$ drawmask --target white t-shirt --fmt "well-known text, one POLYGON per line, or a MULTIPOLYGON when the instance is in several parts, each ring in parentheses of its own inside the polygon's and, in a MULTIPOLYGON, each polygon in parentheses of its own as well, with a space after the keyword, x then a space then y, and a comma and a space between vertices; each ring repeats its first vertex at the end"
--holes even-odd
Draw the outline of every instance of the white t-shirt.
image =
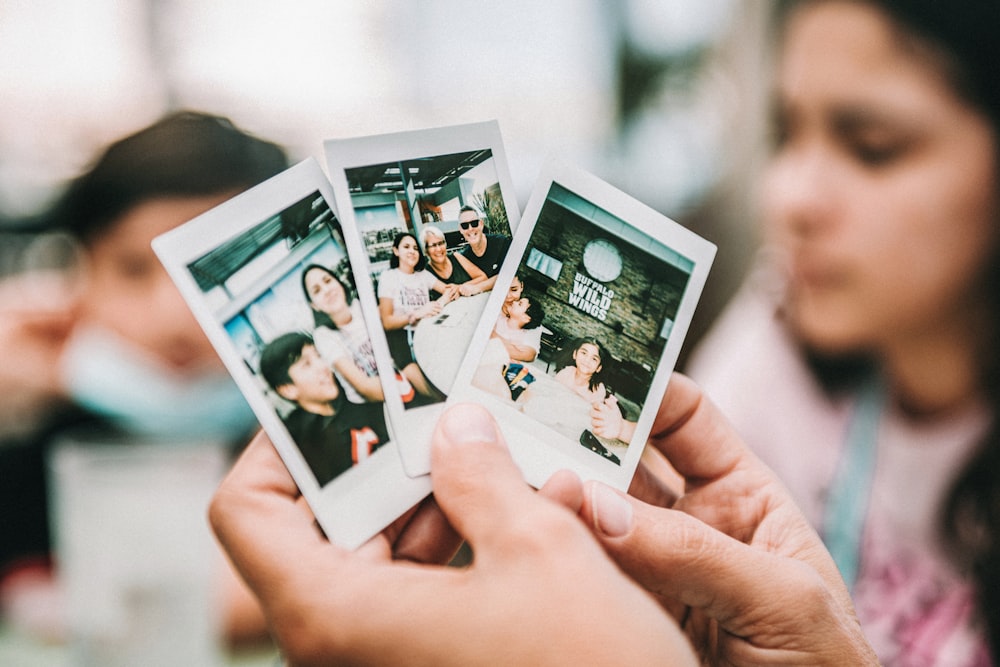
POLYGON ((378 375, 372 344, 366 328, 359 303, 356 299, 350 306, 352 321, 335 329, 324 326, 317 328, 313 333, 314 343, 319 354, 333 370, 349 401, 356 403, 366 402, 350 383, 338 373, 333 365, 336 360, 344 356, 349 356, 357 367, 370 378, 378 375))
POLYGON ((508 318, 501 314, 498 318, 495 327, 495 331, 498 336, 511 343, 532 348, 536 354, 540 351, 542 330, 540 326, 530 329, 523 329, 510 326, 508 318))
POLYGON ((377 295, 379 299, 387 298, 392 300, 394 314, 408 314, 417 310, 430 302, 430 291, 438 279, 429 271, 423 270, 408 274, 395 268, 384 271, 379 277, 379 281, 377 295))

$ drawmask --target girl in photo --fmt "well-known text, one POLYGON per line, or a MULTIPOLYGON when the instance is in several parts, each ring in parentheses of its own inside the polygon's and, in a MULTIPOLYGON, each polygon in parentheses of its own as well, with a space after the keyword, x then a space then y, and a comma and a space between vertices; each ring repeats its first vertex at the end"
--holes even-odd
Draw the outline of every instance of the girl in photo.
POLYGON ((572 351, 572 363, 564 367, 555 374, 554 379, 568 388, 591 404, 602 403, 608 395, 605 385, 601 380, 601 372, 608 355, 604 347, 595 338, 586 338, 578 341, 572 351))

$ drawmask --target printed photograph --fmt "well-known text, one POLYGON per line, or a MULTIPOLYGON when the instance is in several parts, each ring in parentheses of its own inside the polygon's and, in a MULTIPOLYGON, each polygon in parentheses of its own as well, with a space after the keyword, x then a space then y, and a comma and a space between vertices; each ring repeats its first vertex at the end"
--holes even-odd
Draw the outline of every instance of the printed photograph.
POLYGON ((263 393, 267 396, 308 464, 319 485, 323 486, 351 467, 360 463, 390 439, 383 408, 384 396, 364 318, 356 298, 356 287, 337 219, 321 194, 317 191, 191 262, 187 267, 263 393))
POLYGON ((359 297, 354 258, 345 247, 344 229, 337 216, 329 181, 315 160, 308 159, 153 240, 153 248, 291 474, 326 536, 333 542, 351 550, 364 543, 430 492, 429 479, 408 476, 404 470, 384 399, 387 386, 395 398, 416 395, 403 376, 386 374, 367 325, 373 321, 359 297))
POLYGON ((444 400, 450 388, 463 354, 510 245, 511 230, 491 149, 485 149, 345 169, 355 222, 369 261, 369 274, 375 288, 380 318, 394 365, 412 386, 420 399, 406 404, 407 408, 444 400))
POLYGON ((554 182, 540 212, 524 256, 511 283, 472 384, 514 404, 520 412, 610 462, 620 465, 629 445, 694 266, 693 261, 635 230, 619 219, 554 182))

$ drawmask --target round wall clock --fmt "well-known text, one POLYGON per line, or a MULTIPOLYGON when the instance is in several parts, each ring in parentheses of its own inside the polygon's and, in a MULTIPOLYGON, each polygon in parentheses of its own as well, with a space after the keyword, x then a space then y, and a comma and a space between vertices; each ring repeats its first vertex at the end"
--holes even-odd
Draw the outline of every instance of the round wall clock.
POLYGON ((586 244, 583 254, 583 263, 588 273, 596 280, 600 282, 609 282, 615 280, 622 272, 622 259, 618 249, 611 241, 604 239, 594 239, 586 244))

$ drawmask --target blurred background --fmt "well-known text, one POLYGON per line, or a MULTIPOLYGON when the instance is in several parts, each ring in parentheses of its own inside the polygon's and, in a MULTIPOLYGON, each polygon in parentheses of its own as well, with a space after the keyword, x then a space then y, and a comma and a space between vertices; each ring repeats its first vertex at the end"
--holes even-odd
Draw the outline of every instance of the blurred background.
POLYGON ((719 253, 686 348, 698 338, 740 281, 755 248, 752 189, 764 151, 767 2, 751 0, 573 0, 481 2, 384 0, 360 2, 244 0, 87 0, 0 0, 0 231, 14 229, 35 217, 102 146, 176 108, 192 108, 226 115, 251 132, 285 145, 294 161, 313 155, 323 164, 322 140, 498 118, 519 202, 523 206, 542 162, 550 153, 581 166, 718 244, 719 253))

